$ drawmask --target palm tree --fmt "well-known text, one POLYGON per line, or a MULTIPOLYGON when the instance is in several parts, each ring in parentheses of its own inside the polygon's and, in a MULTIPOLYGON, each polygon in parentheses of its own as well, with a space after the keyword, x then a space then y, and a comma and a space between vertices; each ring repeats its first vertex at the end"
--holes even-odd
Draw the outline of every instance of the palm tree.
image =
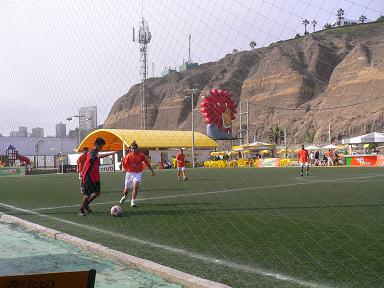
POLYGON ((313 143, 315 138, 316 130, 315 131, 314 127, 310 127, 308 131, 307 131, 305 135, 305 139, 306 139, 308 143, 313 143))
POLYGON ((269 136, 270 140, 277 144, 281 143, 282 137, 283 139, 284 131, 277 125, 270 127, 269 136))
POLYGON ((341 8, 337 10, 338 24, 338 26, 341 26, 341 20, 343 17, 345 13, 345 11, 341 8))
POLYGON ((313 27, 313 32, 315 32, 315 28, 317 24, 317 21, 315 20, 314 19, 311 23, 313 27))
POLYGON ((305 29, 304 35, 307 35, 308 34, 307 29, 307 25, 309 25, 309 21, 306 19, 304 19, 302 23, 304 25, 305 29))
POLYGON ((255 41, 251 41, 249 44, 250 48, 253 49, 256 47, 256 42, 255 41))
POLYGON ((366 19, 367 21, 367 17, 365 15, 361 15, 359 18, 359 21, 363 24, 366 19))

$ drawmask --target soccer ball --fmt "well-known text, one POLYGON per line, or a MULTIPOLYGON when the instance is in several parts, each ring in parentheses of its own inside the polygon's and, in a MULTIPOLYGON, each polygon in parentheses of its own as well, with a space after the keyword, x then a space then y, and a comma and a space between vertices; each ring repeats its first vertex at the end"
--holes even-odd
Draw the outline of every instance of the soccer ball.
POLYGON ((112 207, 111 210, 111 215, 115 217, 119 217, 122 216, 122 208, 120 206, 116 205, 112 207))

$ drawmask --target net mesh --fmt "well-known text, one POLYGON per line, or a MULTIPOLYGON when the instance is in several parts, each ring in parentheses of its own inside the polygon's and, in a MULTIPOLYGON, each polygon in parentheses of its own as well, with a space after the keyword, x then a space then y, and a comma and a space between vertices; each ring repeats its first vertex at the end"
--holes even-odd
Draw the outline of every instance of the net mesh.
MULTIPOLYGON (((30 1, 2 1, 0 5, 0 75, 1 120, 0 125, 0 160, 4 163, 5 147, 11 144, 33 162, 27 171, 33 174, 70 170, 78 140, 104 124, 104 128, 140 129, 142 63, 140 59, 140 44, 132 41, 132 27, 137 35, 143 17, 148 24, 153 39, 148 43, 146 94, 149 130, 192 130, 192 112, 195 131, 206 133, 206 126, 199 111, 202 98, 212 89, 228 89, 244 115, 237 114, 233 124, 234 140, 218 141, 222 150, 253 141, 275 142, 281 150, 286 139, 292 163, 297 157, 294 151, 301 143, 323 145, 342 137, 367 133, 382 128, 383 54, 383 21, 384 5, 379 0, 350 1, 346 0, 328 1, 281 0, 255 1, 246 0, 218 1, 58 1, 42 2, 30 1), (44 128, 44 139, 28 134, 35 126, 44 128), (80 114, 80 107, 97 106, 97 114, 80 114), (354 25, 335 27, 341 19, 355 21, 354 25), (65 138, 54 137, 61 133, 57 123, 66 124, 65 138), (180 71, 179 65, 197 63, 199 67, 180 71), (350 97, 343 102, 341 97, 331 97, 333 91, 350 97), (192 101, 185 89, 198 89, 192 101), (189 35, 191 35, 191 55, 188 55, 189 35)), ((196 150, 196 166, 213 165, 213 169, 187 167, 188 181, 178 181, 175 169, 162 169, 164 164, 172 166, 172 156, 177 156, 179 146, 163 150, 152 149, 149 153, 157 174, 154 178, 144 171, 136 208, 130 208, 130 198, 123 206, 123 217, 110 217, 110 208, 120 200, 124 186, 124 172, 101 173, 101 196, 91 204, 93 213, 84 218, 77 215, 82 197, 76 173, 22 177, 0 177, 2 195, 0 210, 40 224, 196 275, 237 287, 285 287, 289 286, 320 287, 374 287, 383 282, 382 232, 383 224, 381 185, 381 168, 354 169, 310 168, 310 177, 300 177, 299 169, 240 169, 263 155, 260 149, 242 153, 244 162, 235 159, 241 155, 235 152, 217 161, 208 161, 211 150, 196 150)), ((191 150, 185 149, 187 160, 191 162, 191 150)), ((151 280, 144 280, 142 286, 152 286, 151 280)), ((123 155, 119 150, 118 162, 123 155)))

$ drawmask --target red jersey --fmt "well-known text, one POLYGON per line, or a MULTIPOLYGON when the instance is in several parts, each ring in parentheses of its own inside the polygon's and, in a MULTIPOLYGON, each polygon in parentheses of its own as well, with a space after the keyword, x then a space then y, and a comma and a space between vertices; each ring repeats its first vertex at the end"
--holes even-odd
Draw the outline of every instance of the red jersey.
POLYGON ((185 154, 178 154, 176 157, 177 163, 177 167, 185 167, 185 154))
POLYGON ((308 162, 309 154, 307 150, 303 149, 302 148, 299 152, 299 161, 300 163, 304 163, 308 162))
POLYGON ((88 174, 89 174, 90 180, 93 182, 100 182, 100 171, 99 173, 100 160, 96 148, 93 148, 90 152, 86 154, 87 156, 83 172, 81 176, 82 176, 82 181, 85 182, 87 175, 88 174))
POLYGON ((145 155, 141 152, 129 152, 122 161, 122 165, 124 169, 126 172, 130 172, 139 173, 143 171, 145 167, 142 162, 147 163, 147 159, 145 155))
POLYGON ((81 174, 85 165, 85 163, 87 159, 87 154, 89 153, 84 153, 80 155, 77 161, 78 171, 81 174))

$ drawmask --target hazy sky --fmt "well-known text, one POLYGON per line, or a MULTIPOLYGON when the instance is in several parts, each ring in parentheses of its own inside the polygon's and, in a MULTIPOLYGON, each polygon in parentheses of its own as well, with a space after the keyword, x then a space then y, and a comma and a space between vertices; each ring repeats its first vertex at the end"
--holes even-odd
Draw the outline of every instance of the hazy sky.
POLYGON ((268 46, 272 42, 293 37, 297 33, 302 34, 304 29, 301 23, 303 19, 317 20, 319 30, 325 23, 334 21, 337 8, 344 8, 347 19, 356 19, 363 14, 371 20, 375 20, 384 13, 384 0, 254 0, 143 0, 143 8, 140 0, 107 0, 103 1, 61 0, 40 1, 24 0, 0 0, 0 133, 5 135, 21 126, 27 126, 29 131, 36 126, 43 127, 46 135, 54 135, 55 124, 61 122, 69 124, 68 128, 74 129, 78 122, 68 123, 65 118, 76 113, 81 106, 97 105, 99 114, 99 124, 103 123, 115 101, 129 90, 132 85, 140 81, 139 56, 139 45, 132 42, 132 27, 138 27, 143 12, 152 33, 152 41, 149 46, 149 76, 159 76, 165 66, 179 66, 188 55, 188 35, 192 33, 192 60, 201 63, 218 60, 234 49, 244 50, 249 49, 249 42, 255 40, 258 47, 268 46), (152 71, 152 61, 155 69, 152 71))

